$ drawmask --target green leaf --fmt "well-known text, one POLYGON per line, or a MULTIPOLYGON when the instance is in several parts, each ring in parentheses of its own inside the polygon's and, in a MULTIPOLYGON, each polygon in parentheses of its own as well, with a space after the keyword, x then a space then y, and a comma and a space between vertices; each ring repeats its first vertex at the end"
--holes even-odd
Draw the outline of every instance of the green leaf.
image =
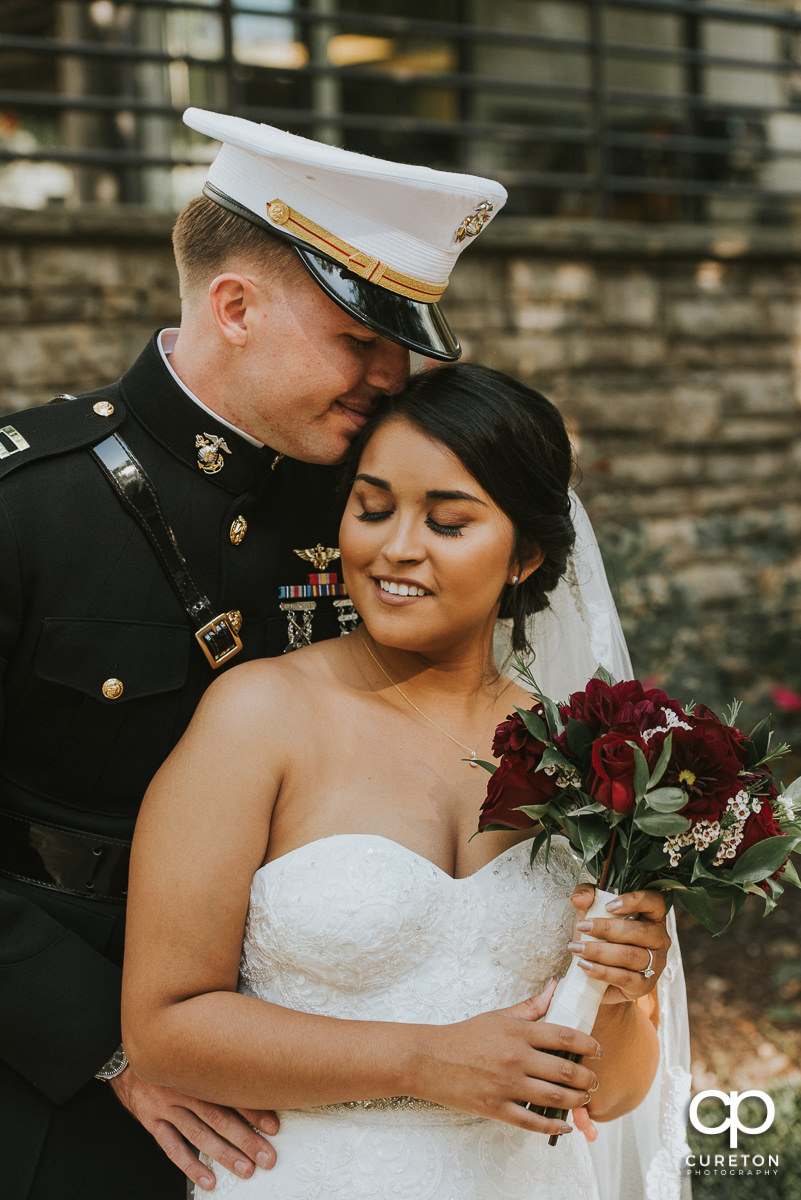
POLYGON ((499 764, 494 764, 484 760, 474 759, 466 759, 466 758, 461 761, 474 762, 479 766, 486 770, 490 775, 494 774, 497 769, 499 764))
POLYGON ((591 814, 601 814, 609 811, 606 807, 598 802, 592 802, 580 808, 571 810, 570 817, 576 817, 591 814))
POLYGON ((553 766, 561 769, 565 771, 574 771, 574 764, 556 747, 548 747, 543 753, 537 770, 541 770, 553 766))
POLYGON ((542 817, 548 813, 551 807, 551 803, 540 805, 525 805, 516 807, 514 811, 522 812, 529 817, 535 822, 539 821, 542 817))
POLYGON ((577 822, 579 838, 586 862, 605 847, 611 835, 611 831, 608 825, 602 818, 589 816, 577 822))
POLYGON ((767 753, 771 735, 767 716, 754 727, 749 736, 750 741, 748 766, 752 766, 761 761, 767 753))
POLYGON ((782 873, 782 883, 786 885, 794 886, 801 889, 801 879, 791 858, 786 864, 782 873))
POLYGON ((556 705, 549 697, 542 696, 541 701, 544 707, 547 724, 552 738, 557 737, 563 731, 564 727, 560 714, 556 705))
POLYGON ((718 933, 715 911, 707 894, 702 888, 685 889, 677 891, 677 897, 692 917, 705 927, 713 935, 718 933))
POLYGON ((655 788, 658 783, 661 779, 669 763, 672 751, 672 731, 666 738, 659 758, 649 780, 649 788, 655 788))
POLYGON ((594 739, 591 731, 584 724, 569 716, 567 726, 567 743, 572 753, 576 758, 581 759, 590 751, 594 739))
POLYGON ((687 803, 687 797, 681 788, 673 787, 666 787, 664 788, 657 788, 652 791, 647 792, 644 798, 648 808, 658 812, 667 813, 676 812, 687 803))
POLYGON ((600 680, 613 687, 618 681, 599 663, 593 677, 600 680))
POLYGON ((543 829, 537 834, 532 843, 530 855, 530 864, 533 864, 541 848, 545 845, 545 861, 547 866, 548 853, 550 846, 551 834, 549 830, 543 829))
POLYGON ((641 749, 629 741, 628 744, 633 746, 634 754, 634 762, 633 783, 635 794, 635 799, 640 800, 645 794, 648 785, 650 774, 647 762, 641 749))
POLYGON ((749 847, 732 867, 730 878, 737 883, 759 882, 777 870, 785 860, 791 848, 785 836, 774 836, 749 847))
POLYGON ((529 710, 515 706, 515 710, 519 714, 529 733, 536 739, 544 743, 548 743, 551 739, 545 723, 541 717, 529 710))
POLYGON ((682 817, 675 813, 666 813, 646 811, 640 815, 635 815, 633 822, 634 826, 646 833, 656 836, 671 836, 686 831, 690 825, 690 821, 686 818, 682 817))

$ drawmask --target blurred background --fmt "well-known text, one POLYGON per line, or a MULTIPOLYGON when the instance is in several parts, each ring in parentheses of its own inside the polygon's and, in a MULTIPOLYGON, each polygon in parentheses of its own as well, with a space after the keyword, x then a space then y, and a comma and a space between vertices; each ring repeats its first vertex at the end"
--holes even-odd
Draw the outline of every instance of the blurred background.
MULTIPOLYGON (((783 778, 801 773, 801 76, 801 1, 792 0, 405 0, 403 6, 369 0, 1 0, 0 16, 0 414, 46 402, 53 393, 84 391, 121 374, 156 326, 178 323, 178 301, 168 237, 174 213, 199 190, 216 146, 183 126, 179 114, 189 104, 249 117, 361 152, 498 177, 510 191, 510 204, 460 263, 443 304, 469 356, 508 371, 547 393, 566 413, 579 455, 579 489, 596 525, 638 673, 685 701, 695 698, 718 710, 738 695, 745 728, 769 711, 778 737, 795 745, 783 778)), ((783 1170, 775 1181, 698 1181, 695 1194, 801 1196, 801 1150, 793 1149, 801 1074, 801 953, 796 932, 801 906, 794 899, 765 924, 749 909, 740 928, 715 941, 681 921, 692 1006, 696 1087, 764 1088, 778 1096, 783 1170)))

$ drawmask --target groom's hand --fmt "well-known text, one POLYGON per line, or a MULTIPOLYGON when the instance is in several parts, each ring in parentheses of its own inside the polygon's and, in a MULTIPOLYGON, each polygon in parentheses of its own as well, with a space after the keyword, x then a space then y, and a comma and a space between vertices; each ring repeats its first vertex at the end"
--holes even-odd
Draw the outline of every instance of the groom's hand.
POLYGON ((171 1161, 193 1182, 205 1190, 213 1189, 216 1181, 209 1169, 197 1159, 190 1145, 242 1178, 252 1176, 256 1166, 267 1169, 274 1165, 276 1157, 273 1147, 250 1126, 255 1126, 271 1135, 278 1131, 278 1120, 274 1113, 246 1111, 241 1114, 232 1109, 192 1098, 167 1087, 147 1083, 140 1079, 130 1066, 109 1083, 120 1101, 154 1138, 171 1161))

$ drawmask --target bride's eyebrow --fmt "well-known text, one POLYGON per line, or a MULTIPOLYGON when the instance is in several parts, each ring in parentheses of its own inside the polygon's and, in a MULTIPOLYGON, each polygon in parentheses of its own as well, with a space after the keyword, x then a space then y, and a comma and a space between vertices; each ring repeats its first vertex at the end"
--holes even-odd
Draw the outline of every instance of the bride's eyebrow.
POLYGON ((361 481, 365 482, 380 489, 387 491, 391 491, 391 485, 386 481, 377 477, 364 473, 358 473, 354 479, 354 483, 361 481))
MULTIPOLYGON (((462 500, 472 502, 486 506, 485 502, 478 497, 464 491, 452 490, 433 489, 426 492, 426 499, 435 501, 444 500, 462 500)), ((358 473, 354 479, 354 483, 361 481, 390 493, 392 489, 389 482, 380 478, 364 473, 358 473)))
POLYGON ((426 492, 426 498, 432 500, 464 500, 469 501, 486 506, 486 502, 471 494, 462 491, 446 490, 430 490, 426 492))

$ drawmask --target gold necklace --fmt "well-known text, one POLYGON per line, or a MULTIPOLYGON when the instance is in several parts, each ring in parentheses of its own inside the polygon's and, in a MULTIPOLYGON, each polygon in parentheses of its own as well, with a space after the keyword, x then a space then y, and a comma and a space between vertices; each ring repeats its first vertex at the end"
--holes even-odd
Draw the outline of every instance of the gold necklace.
POLYGON ((396 683, 378 658, 371 650, 366 641, 362 640, 362 644, 369 655, 393 687, 403 699, 410 706, 429 723, 462 749, 467 751, 470 755, 469 766, 474 768, 478 766, 476 750, 469 747, 449 733, 417 706, 396 683))

